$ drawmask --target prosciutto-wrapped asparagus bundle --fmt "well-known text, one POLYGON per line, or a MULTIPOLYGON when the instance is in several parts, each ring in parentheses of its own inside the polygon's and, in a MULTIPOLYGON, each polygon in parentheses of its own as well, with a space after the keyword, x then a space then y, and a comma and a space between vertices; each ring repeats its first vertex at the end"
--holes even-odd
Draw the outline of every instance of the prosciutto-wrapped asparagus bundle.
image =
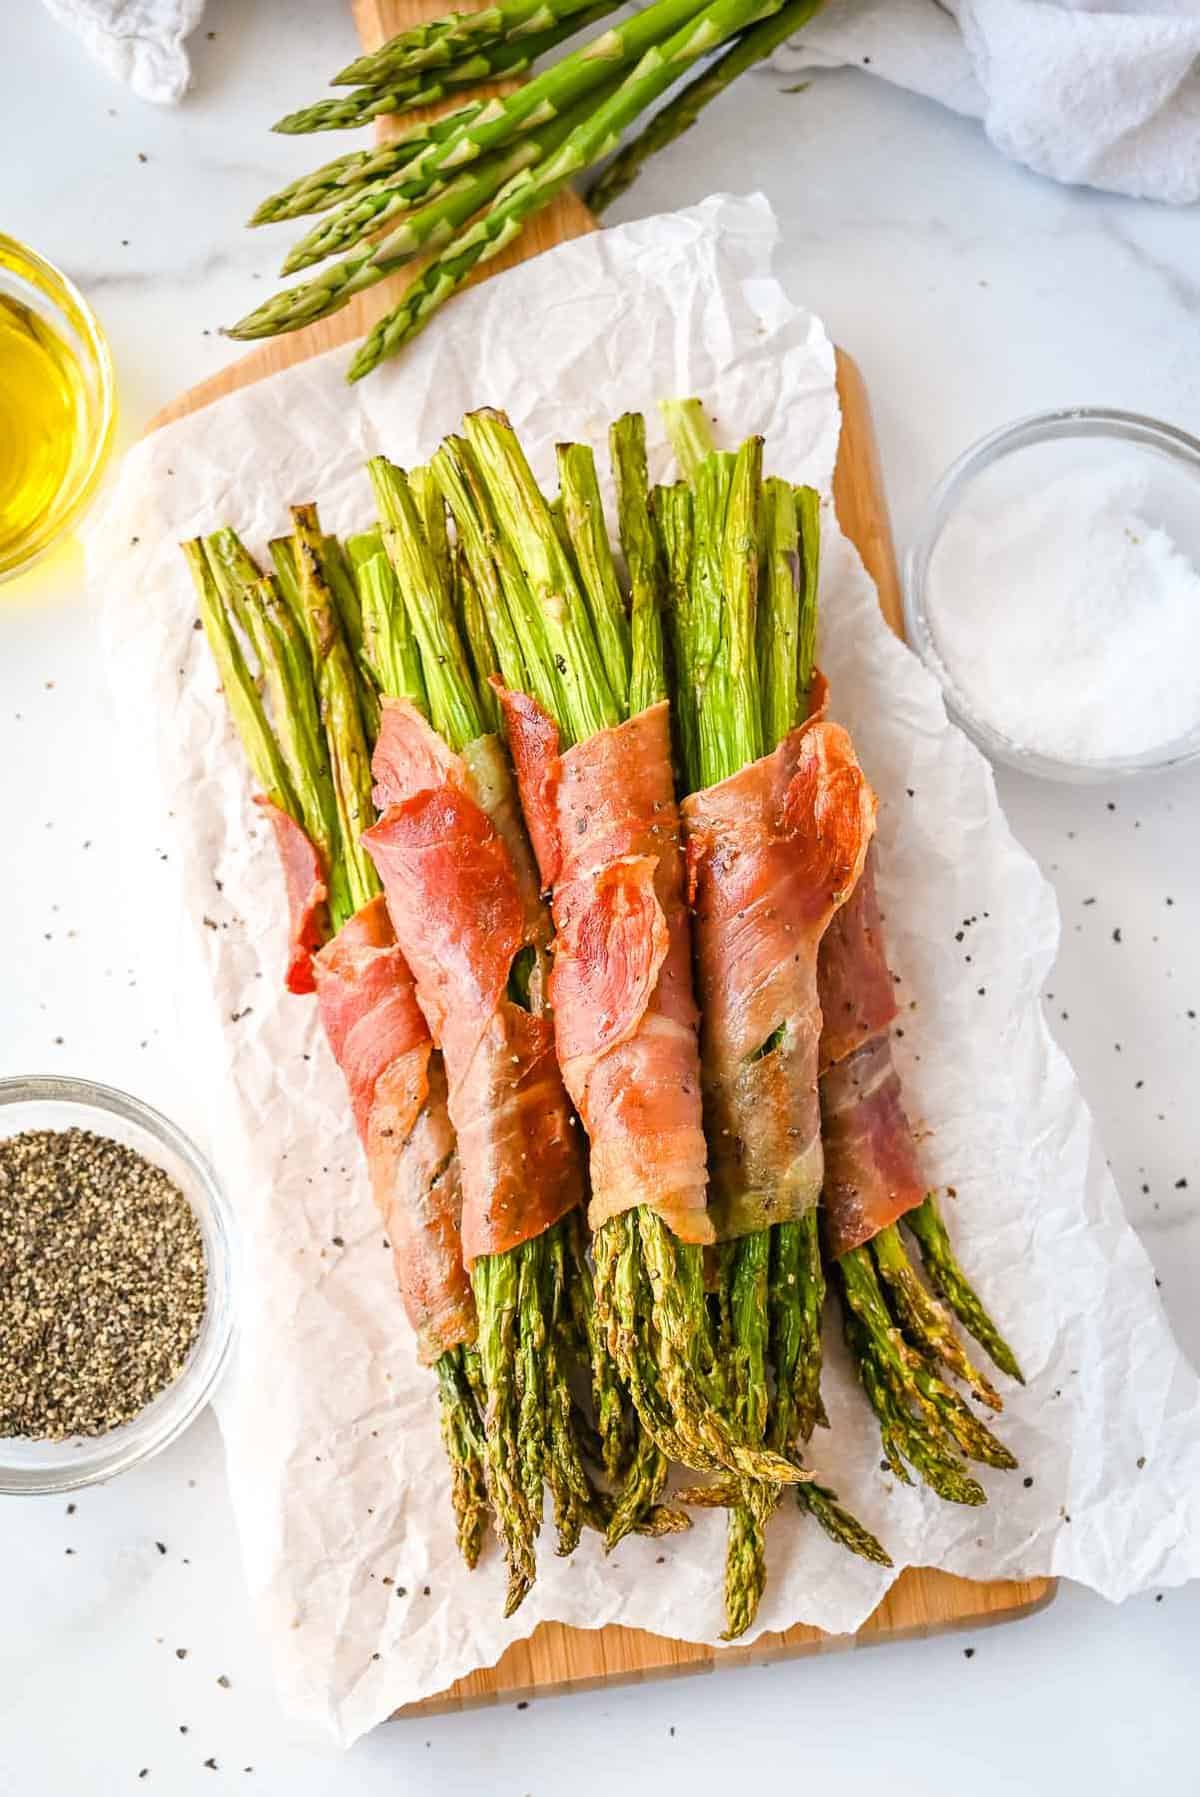
MULTIPOLYGON (((802 555, 795 500, 785 482, 761 480, 762 440, 751 439, 736 456, 697 454, 692 484, 659 491, 656 500, 671 577, 675 685, 685 797, 682 804, 696 945, 705 1105, 713 1184, 711 1210, 720 1246, 711 1310, 730 1397, 743 1427, 797 1458, 819 1415, 821 1274, 816 1215, 823 1180, 817 1078, 821 1018, 817 995, 817 950, 828 923, 855 887, 874 828, 875 802, 844 730, 824 720, 820 681, 811 665, 816 557, 802 555)), ((776 1490, 747 1481, 684 1495, 731 1506, 725 1586, 728 1636, 742 1634, 754 1618, 765 1580, 764 1526, 776 1503, 776 1490)), ((821 1488, 806 1482, 797 1495, 837 1540, 872 1559, 887 1561, 881 1546, 821 1488)))
MULTIPOLYGON (((818 981, 821 1015, 821 1101, 825 1164, 822 1208, 828 1254, 835 1259, 846 1304, 847 1332, 869 1398, 880 1418, 888 1460, 904 1478, 902 1452, 941 1496, 967 1504, 985 1502, 984 1490, 962 1465, 960 1453, 998 1467, 1012 1467, 1014 1459, 936 1371, 943 1364, 998 1409, 1000 1401, 966 1355, 946 1314, 916 1277, 893 1225, 897 1217, 925 1199, 886 1035, 894 1001, 875 906, 872 857, 867 854, 862 877, 833 912, 821 942, 818 981), (876 1277, 877 1268, 897 1309, 894 1317, 876 1277)), ((712 436, 698 400, 664 405, 665 419, 681 466, 693 478, 712 464, 712 436)), ((767 598, 756 619, 762 689, 769 696, 767 715, 779 715, 779 694, 787 688, 770 666, 789 633, 771 599, 769 556, 767 598)), ((806 561, 813 583, 812 608, 799 633, 801 678, 808 684, 814 641, 818 514, 814 496, 796 497, 807 515, 806 561)), ((701 614, 698 647, 683 647, 707 703, 689 706, 684 692, 683 738, 686 764, 689 734, 702 726, 704 709, 714 710, 701 614)), ((969 1296, 970 1313, 983 1317, 982 1308, 956 1266, 948 1287, 969 1296)), ((708 576, 707 587, 736 586, 737 568, 722 568, 708 576)), ((924 1233, 937 1241, 943 1266, 950 1248, 944 1230, 936 1220, 924 1233)), ((819 1349, 810 1334, 802 1360, 819 1367, 819 1349)), ((753 537, 753 523, 746 519, 742 535, 753 537)), ((930 1196, 923 1214, 937 1216, 930 1196)), ((698 594, 702 602, 707 586, 702 573, 698 594)))
MULTIPOLYGON (((573 1363, 592 1372, 604 1429, 619 1404, 578 1320, 591 1306, 591 1284, 579 1231, 585 1177, 582 1137, 559 1071, 547 998, 552 921, 543 900, 505 749, 490 729, 495 705, 490 688, 480 688, 456 611, 455 594, 464 592, 463 567, 451 558, 442 499, 426 470, 408 479, 380 457, 370 466, 397 588, 420 648, 432 724, 411 704, 386 698, 373 765, 381 818, 364 839, 384 882, 391 918, 415 976, 419 1001, 445 1059, 463 1183, 463 1250, 479 1306, 488 1472, 510 1562, 510 1606, 532 1577, 532 1541, 541 1520, 543 1471, 553 1497, 561 1553, 571 1552, 585 1523, 607 1527, 610 1507, 588 1478, 569 1385, 573 1363)), ((642 1511, 629 1524, 659 1530, 684 1518, 642 1511)), ((472 612, 474 650, 480 655, 480 619, 472 612)))
POLYGON ((279 850, 290 916, 289 991, 316 994, 326 1034, 347 1084, 402 1297, 422 1362, 437 1367, 460 1548, 470 1566, 477 1561, 487 1514, 474 1348, 476 1313, 459 1243, 461 1196, 454 1134, 447 1113, 444 1075, 370 868, 357 846, 365 760, 354 677, 337 629, 318 592, 309 608, 289 608, 275 582, 263 578, 232 532, 185 545, 199 600, 201 618, 279 850), (260 679, 271 704, 271 718, 245 659, 235 619, 257 652, 260 679), (325 655, 314 660, 314 642, 324 642, 325 655))
POLYGON ((467 442, 455 450, 504 545, 499 589, 522 656, 523 689, 500 693, 522 800, 544 886, 551 891, 556 936, 550 989, 559 1062, 589 1139, 598 1309, 643 1424, 661 1452, 703 1469, 722 1467, 791 1483, 803 1476, 797 1467, 744 1437, 715 1403, 707 1344, 701 1248, 714 1237, 706 1206, 706 1163, 689 940, 657 610, 642 609, 632 634, 613 568, 590 453, 572 445, 560 452, 561 512, 556 524, 505 417, 486 410, 466 419, 467 442), (650 702, 630 716, 630 693, 650 702))

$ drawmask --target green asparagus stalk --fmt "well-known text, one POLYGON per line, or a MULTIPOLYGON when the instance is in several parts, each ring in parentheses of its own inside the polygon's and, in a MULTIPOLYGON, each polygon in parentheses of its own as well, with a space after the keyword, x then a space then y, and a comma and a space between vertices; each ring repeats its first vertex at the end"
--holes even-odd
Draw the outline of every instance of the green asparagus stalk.
POLYGON ((301 606, 308 621, 319 705, 330 754, 334 787, 342 828, 342 853, 353 912, 359 909, 378 893, 379 886, 373 865, 359 838, 374 820, 369 750, 363 728, 357 672, 342 633, 325 571, 324 542, 314 505, 291 507, 301 606))
MULTIPOLYGON (((382 116, 401 116, 414 109, 436 104, 459 87, 522 73, 530 64, 526 53, 516 52, 495 70, 486 57, 471 58, 457 70, 413 75, 406 79, 366 86, 349 95, 322 100, 289 113, 270 126, 273 132, 286 135, 302 135, 361 127, 382 116)), ((276 208, 274 195, 252 217, 251 224, 261 224, 289 214, 276 208)))
MULTIPOLYGON (((561 143, 584 115, 581 108, 560 115, 459 171, 450 168, 437 176, 404 172, 397 181, 372 184, 320 220, 291 251, 283 266, 283 274, 296 272, 358 243, 370 233, 373 237, 373 265, 385 274, 404 264, 416 254, 442 248, 465 223, 517 175, 534 166, 561 143), (377 234, 399 218, 400 222, 379 242, 377 234)), ((369 282, 361 275, 356 292, 369 282)))
POLYGON ((614 693, 627 692, 630 679, 630 629, 606 528, 594 457, 589 445, 566 443, 558 445, 557 456, 563 517, 566 532, 594 626, 605 674, 614 693))
MULTIPOLYGON (((507 595, 525 580, 522 569, 506 551, 470 445, 460 436, 447 436, 431 461, 431 468, 454 518, 458 547, 468 566, 486 618, 495 656, 495 670, 508 687, 519 690, 542 661, 535 656, 532 668, 524 654, 513 622, 513 606, 507 595)), ((528 609, 517 605, 518 613, 528 609)))
POLYGON ((706 459, 716 452, 716 444, 700 398, 693 396, 681 399, 666 398, 659 401, 659 410, 684 481, 694 481, 706 459))
POLYGON ((680 91, 616 157, 586 192, 588 206, 598 217, 629 188, 648 160, 688 131, 697 121, 704 108, 742 74, 761 61, 804 26, 820 8, 824 0, 789 0, 777 14, 758 23, 739 36, 725 53, 680 91))
POLYGON ((931 1283, 970 1334, 978 1341, 998 1368, 1020 1384, 1024 1384, 1024 1377, 1015 1356, 996 1328, 967 1279, 955 1256, 948 1234, 934 1199, 931 1195, 904 1218, 905 1225, 917 1240, 925 1270, 931 1283))
POLYGON ((649 46, 608 100, 597 105, 553 154, 509 183, 490 208, 441 253, 411 285, 396 308, 372 328, 351 365, 348 378, 358 381, 415 335, 433 312, 461 287, 475 266, 500 253, 521 231, 529 218, 544 207, 577 175, 610 151, 627 125, 671 85, 687 67, 748 24, 777 11, 783 0, 715 0, 697 16, 694 0, 660 0, 526 85, 510 102, 502 103, 494 121, 477 121, 444 146, 433 146, 415 161, 413 172, 429 172, 479 154, 496 142, 506 142, 520 127, 520 120, 555 102, 554 79, 560 78, 560 96, 576 97, 597 87, 614 64, 627 67, 634 44, 649 46), (663 42, 660 35, 679 14, 686 22, 663 42), (542 80, 551 85, 534 96, 542 80))
POLYGON ((355 59, 333 79, 333 86, 377 84, 417 70, 451 67, 483 51, 494 51, 498 46, 536 43, 554 31, 565 37, 580 28, 591 17, 615 9, 615 0, 601 9, 594 0, 507 0, 471 13, 451 13, 437 20, 410 28, 379 48, 355 59))
POLYGON ((798 691, 800 594, 796 568, 798 534, 795 503, 791 487, 784 481, 774 477, 763 482, 762 499, 763 576, 762 599, 757 618, 757 656, 761 676, 764 741, 773 746, 784 739, 797 721, 798 691))
POLYGON ((351 199, 363 190, 389 182, 406 169, 418 152, 432 142, 441 142, 483 111, 484 101, 470 101, 436 118, 413 121, 386 142, 373 144, 370 148, 343 153, 310 172, 295 179, 263 201, 248 222, 251 227, 318 212, 351 199))
POLYGON ((420 653, 404 607, 400 604, 394 575, 378 530, 349 537, 347 548, 361 599, 363 630, 363 651, 375 688, 392 696, 406 697, 424 712, 428 704, 421 666, 420 653))
POLYGON ((677 758, 685 765, 694 765, 698 756, 698 722, 694 699, 680 655, 681 634, 689 628, 690 586, 693 556, 694 518, 692 491, 683 480, 670 486, 656 488, 652 496, 652 510, 664 571, 664 628, 671 644, 673 672, 672 719, 676 737, 677 758))
POLYGON ((300 806, 281 750, 268 723, 257 686, 245 660, 237 635, 222 599, 203 541, 197 538, 182 545, 191 572, 199 605, 201 621, 228 705, 257 785, 271 802, 293 817, 300 818, 300 806))
POLYGON ((462 88, 517 79, 548 52, 614 10, 615 0, 588 0, 585 5, 544 29, 489 44, 480 44, 437 65, 427 65, 361 85, 353 94, 327 99, 287 115, 272 127, 274 131, 292 135, 362 126, 383 115, 403 115, 416 108, 429 106, 462 88))
MULTIPOLYGON (((254 777, 269 798, 307 828, 309 818, 298 800, 277 776, 286 760, 296 764, 309 754, 313 759, 300 768, 300 788, 322 792, 330 778, 330 761, 353 768, 367 755, 367 743, 355 735, 356 713, 348 702, 321 708, 331 727, 345 729, 349 741, 317 742, 309 725, 319 706, 312 663, 277 595, 233 532, 222 529, 207 541, 183 545, 201 604, 202 620, 254 777), (263 685, 276 707, 272 728, 236 637, 231 617, 253 612, 252 595, 272 608, 275 627, 258 634, 263 685), (245 581, 240 612, 233 605, 232 582, 245 581)), ((451 1475, 451 1492, 459 1546, 468 1567, 477 1564, 487 1515, 480 1421, 469 1373, 476 1350, 465 1345, 445 1352, 437 1361, 442 1435, 451 1475)), ((359 821, 344 809, 346 785, 337 787, 333 834, 324 842, 314 835, 314 845, 323 856, 330 891, 329 928, 335 934, 357 909, 353 881, 337 872, 348 835, 359 821)), ((313 609, 328 627, 331 613, 317 600, 313 609)), ((373 867, 366 876, 375 888, 373 867)))
POLYGON ((630 686, 629 713, 634 715, 666 697, 662 613, 665 601, 665 575, 650 508, 644 420, 640 414, 627 413, 609 428, 610 456, 617 488, 619 534, 630 585, 631 666, 636 677, 630 686))

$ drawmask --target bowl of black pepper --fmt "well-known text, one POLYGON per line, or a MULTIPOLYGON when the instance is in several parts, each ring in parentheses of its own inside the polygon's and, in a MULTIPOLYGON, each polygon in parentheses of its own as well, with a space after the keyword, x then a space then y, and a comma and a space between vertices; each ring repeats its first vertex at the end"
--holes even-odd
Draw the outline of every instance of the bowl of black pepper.
POLYGON ((229 1359, 233 1335, 235 1272, 234 1224, 228 1201, 204 1156, 171 1121, 133 1097, 83 1080, 45 1076, 0 1080, 0 1494, 56 1493, 105 1480, 149 1458, 175 1440, 207 1404, 229 1359))

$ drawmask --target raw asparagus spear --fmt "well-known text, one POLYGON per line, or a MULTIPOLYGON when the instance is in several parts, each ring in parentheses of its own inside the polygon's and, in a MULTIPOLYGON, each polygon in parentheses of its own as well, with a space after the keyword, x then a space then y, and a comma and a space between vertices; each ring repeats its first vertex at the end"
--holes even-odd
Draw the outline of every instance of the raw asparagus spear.
POLYGON ((472 13, 452 13, 399 34, 378 49, 358 57, 332 80, 334 86, 378 83, 415 70, 453 66, 465 58, 500 45, 527 45, 557 30, 565 34, 578 29, 590 14, 615 10, 616 0, 600 9, 594 0, 504 0, 500 3, 472 13))
POLYGON ((816 14, 824 0, 789 0, 778 13, 745 31, 720 57, 669 101, 630 143, 624 147, 587 191, 587 205, 598 217, 629 188, 649 158, 679 138, 695 124, 704 108, 740 75, 773 52, 816 14))

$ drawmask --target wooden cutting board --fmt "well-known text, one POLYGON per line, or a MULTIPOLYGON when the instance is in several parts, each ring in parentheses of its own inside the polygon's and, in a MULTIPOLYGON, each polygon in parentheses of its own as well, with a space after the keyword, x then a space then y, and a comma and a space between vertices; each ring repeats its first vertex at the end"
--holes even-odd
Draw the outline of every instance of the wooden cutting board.
MULTIPOLYGON (((542 1623, 528 1640, 512 1645, 493 1666, 460 1679, 444 1693, 399 1712, 407 1716, 674 1674, 696 1672, 982 1626, 1031 1614, 1053 1599, 1055 1580, 973 1582, 930 1569, 906 1569, 856 1636, 831 1636, 805 1625, 762 1637, 750 1647, 717 1649, 613 1625, 595 1631, 542 1623)), ((844 413, 833 492, 841 526, 857 547, 878 588, 881 609, 892 628, 903 634, 899 580, 865 384, 853 360, 838 350, 838 389, 844 413)), ((268 341, 173 401, 154 421, 154 428, 199 410, 209 402, 321 352, 360 337, 396 300, 414 271, 406 270, 357 298, 340 313, 296 333, 268 341)), ((480 279, 598 226, 580 199, 568 192, 529 225, 516 243, 477 274, 480 279)), ((370 49, 410 25, 441 14, 444 0, 351 0, 362 44, 370 49)), ((338 152, 330 135, 322 135, 297 142, 297 172, 338 152)), ((454 330, 454 301, 429 328, 454 330)), ((478 0, 454 0, 459 9, 474 9, 478 0)))

